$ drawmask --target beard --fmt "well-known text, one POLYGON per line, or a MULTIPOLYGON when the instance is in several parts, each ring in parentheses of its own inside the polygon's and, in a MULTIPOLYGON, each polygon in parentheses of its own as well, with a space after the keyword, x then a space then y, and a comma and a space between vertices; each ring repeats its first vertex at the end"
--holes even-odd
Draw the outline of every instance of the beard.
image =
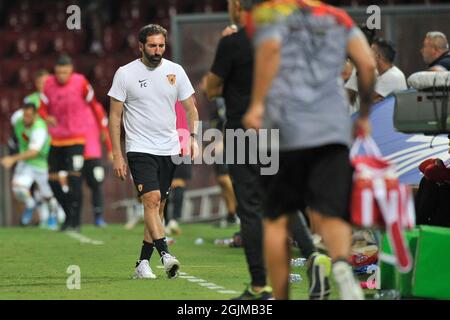
POLYGON ((144 54, 151 67, 156 67, 160 64, 162 57, 161 55, 152 55, 147 52, 144 49, 144 54))

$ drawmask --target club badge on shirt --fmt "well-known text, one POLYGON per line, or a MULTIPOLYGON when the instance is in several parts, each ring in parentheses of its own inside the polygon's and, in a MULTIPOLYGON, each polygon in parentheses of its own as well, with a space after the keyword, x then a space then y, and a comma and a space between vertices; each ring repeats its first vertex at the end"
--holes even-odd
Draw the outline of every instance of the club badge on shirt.
POLYGON ((143 188, 143 185, 142 184, 138 184, 138 191, 141 192, 142 192, 143 188))
POLYGON ((168 74, 167 77, 168 80, 171 85, 175 85, 176 79, 176 75, 174 74, 168 74))

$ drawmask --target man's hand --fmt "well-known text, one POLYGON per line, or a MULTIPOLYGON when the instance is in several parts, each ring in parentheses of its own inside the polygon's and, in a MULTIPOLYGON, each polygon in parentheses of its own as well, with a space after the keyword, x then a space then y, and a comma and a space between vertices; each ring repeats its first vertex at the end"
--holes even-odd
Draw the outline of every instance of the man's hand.
POLYGON ((252 103, 243 118, 242 123, 246 129, 252 128, 258 130, 262 127, 263 118, 264 110, 264 105, 262 104, 258 104, 252 103))
POLYGON ((122 156, 117 156, 119 157, 113 157, 113 167, 114 175, 120 179, 124 181, 125 181, 127 174, 127 166, 122 156))
POLYGON ((365 137, 370 135, 371 133, 371 125, 368 117, 358 117, 354 123, 353 133, 354 137, 365 137))
POLYGON ((11 156, 5 156, 5 157, 1 159, 1 163, 6 169, 10 169, 15 163, 16 162, 15 159, 11 156))
POLYGON ((222 37, 224 37, 232 34, 237 32, 238 30, 237 26, 234 24, 231 25, 226 27, 222 32, 222 37))
POLYGON ((199 153, 199 147, 197 142, 195 138, 191 136, 190 141, 190 150, 191 160, 193 160, 198 157, 199 153))
POLYGON ((51 127, 55 127, 57 125, 57 121, 55 117, 53 116, 47 116, 46 120, 45 120, 48 126, 51 127))

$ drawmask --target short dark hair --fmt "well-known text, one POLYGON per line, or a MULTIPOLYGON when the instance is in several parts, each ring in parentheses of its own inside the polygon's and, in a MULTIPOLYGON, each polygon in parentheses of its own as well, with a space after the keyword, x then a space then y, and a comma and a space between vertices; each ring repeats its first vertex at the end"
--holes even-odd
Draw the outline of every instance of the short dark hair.
POLYGON ((22 108, 24 111, 30 109, 32 109, 35 113, 37 110, 37 108, 35 104, 34 103, 26 102, 28 103, 24 103, 22 107, 22 108))
POLYGON ((141 28, 138 35, 138 39, 140 43, 145 44, 148 36, 156 35, 161 34, 163 35, 166 41, 167 41, 167 30, 161 26, 157 24, 150 24, 141 28))
POLYGON ((376 38, 373 43, 375 45, 378 47, 379 52, 386 61, 390 63, 393 63, 395 59, 396 53, 396 51, 393 43, 389 41, 382 38, 376 38))
POLYGON ((34 79, 37 79, 45 75, 47 75, 50 73, 45 69, 41 69, 37 71, 36 71, 34 75, 34 79))
POLYGON ((73 64, 71 57, 68 55, 64 54, 60 56, 59 57, 56 62, 56 66, 60 66, 71 65, 73 64))

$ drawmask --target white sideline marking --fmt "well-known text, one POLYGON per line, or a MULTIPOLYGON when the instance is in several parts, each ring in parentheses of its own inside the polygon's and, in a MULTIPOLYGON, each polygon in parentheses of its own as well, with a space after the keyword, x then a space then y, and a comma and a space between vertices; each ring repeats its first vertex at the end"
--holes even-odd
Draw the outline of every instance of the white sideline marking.
POLYGON ((188 279, 188 281, 196 283, 203 283, 207 282, 206 280, 202 279, 192 278, 194 279, 188 279))
POLYGON ((220 290, 217 292, 224 294, 237 294, 239 293, 233 290, 220 290))
MULTIPOLYGON (((207 288, 211 290, 214 290, 219 293, 224 294, 238 294, 239 292, 232 290, 227 290, 222 286, 217 285, 213 283, 207 282, 207 280, 206 280, 189 275, 187 273, 183 272, 179 272, 179 274, 178 278, 185 279, 189 281, 190 282, 196 283, 201 286, 207 288)), ((157 266, 158 269, 163 269, 163 266, 157 266)))
POLYGON ((95 240, 81 234, 75 232, 69 231, 70 232, 66 232, 65 234, 74 239, 79 240, 82 244, 84 243, 96 245, 103 245, 104 243, 104 242, 99 240, 95 240))
POLYGON ((199 283, 200 286, 208 287, 212 287, 217 286, 216 284, 207 282, 205 283, 199 283))
POLYGON ((195 279, 197 277, 193 276, 187 275, 182 275, 178 277, 184 279, 189 279, 187 280, 191 279, 195 279))

